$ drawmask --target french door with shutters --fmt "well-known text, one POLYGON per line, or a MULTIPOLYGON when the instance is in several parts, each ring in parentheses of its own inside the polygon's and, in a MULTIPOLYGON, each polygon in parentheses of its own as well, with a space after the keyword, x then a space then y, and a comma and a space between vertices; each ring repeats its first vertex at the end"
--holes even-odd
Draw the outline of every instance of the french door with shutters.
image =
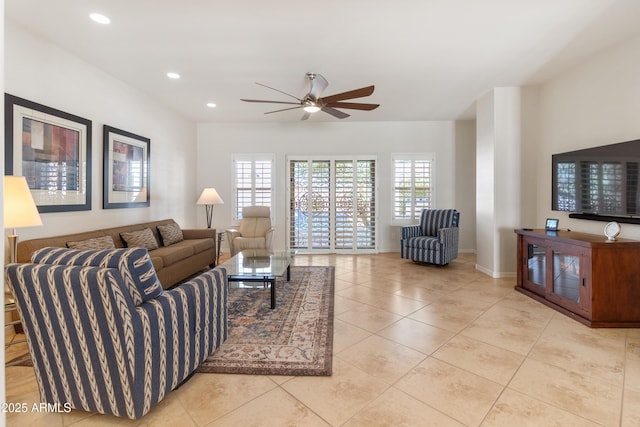
POLYGON ((302 251, 327 252, 374 252, 376 248, 375 172, 376 160, 371 156, 350 158, 331 156, 321 158, 289 157, 289 211, 288 224, 290 248, 302 251))

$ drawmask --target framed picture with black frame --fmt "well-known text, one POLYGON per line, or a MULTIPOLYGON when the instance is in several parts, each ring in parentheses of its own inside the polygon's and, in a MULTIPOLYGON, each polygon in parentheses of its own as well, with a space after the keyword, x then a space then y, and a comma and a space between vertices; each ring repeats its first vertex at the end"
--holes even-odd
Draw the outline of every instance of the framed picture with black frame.
POLYGON ((119 129, 104 124, 103 131, 103 209, 150 207, 150 139, 119 129))
POLYGON ((39 213, 91 210, 91 183, 92 122, 88 119, 9 94, 5 94, 5 174, 25 177, 39 213))

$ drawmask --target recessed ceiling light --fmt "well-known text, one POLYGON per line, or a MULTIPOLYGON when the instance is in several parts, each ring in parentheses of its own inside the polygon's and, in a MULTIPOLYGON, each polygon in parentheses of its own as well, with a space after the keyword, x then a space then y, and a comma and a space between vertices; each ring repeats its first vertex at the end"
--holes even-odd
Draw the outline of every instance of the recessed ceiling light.
POLYGON ((175 72, 168 72, 167 75, 168 78, 175 79, 179 79, 181 75, 175 72))
POLYGON ((108 24, 112 21, 106 16, 99 13, 91 13, 89 16, 93 21, 102 24, 108 24))
POLYGON ((216 104, 212 102, 209 102, 205 105, 210 108, 215 108, 216 106, 216 104))

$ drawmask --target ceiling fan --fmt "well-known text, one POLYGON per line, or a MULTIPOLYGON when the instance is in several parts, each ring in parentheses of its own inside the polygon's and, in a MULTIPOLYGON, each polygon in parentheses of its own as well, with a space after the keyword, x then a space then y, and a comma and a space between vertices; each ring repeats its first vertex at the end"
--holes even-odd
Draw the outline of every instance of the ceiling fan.
POLYGON ((369 111, 377 108, 380 104, 359 103, 342 101, 369 96, 374 92, 374 85, 332 95, 323 97, 321 95, 328 85, 327 81, 322 75, 315 73, 305 73, 310 83, 310 90, 302 99, 295 96, 269 86, 255 82, 259 85, 281 93, 297 100, 297 102, 248 99, 241 99, 241 101, 259 103, 287 104, 296 106, 265 112, 268 114, 302 108, 305 112, 300 120, 307 120, 311 114, 320 111, 327 113, 339 119, 344 119, 351 115, 337 109, 347 109, 364 110, 369 111))

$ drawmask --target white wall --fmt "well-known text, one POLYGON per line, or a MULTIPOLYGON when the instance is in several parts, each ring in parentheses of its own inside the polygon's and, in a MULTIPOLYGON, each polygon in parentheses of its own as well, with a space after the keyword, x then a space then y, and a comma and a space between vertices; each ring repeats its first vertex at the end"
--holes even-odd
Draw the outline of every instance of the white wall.
MULTIPOLYGON (((640 138, 640 54, 640 35, 618 46, 593 57, 586 62, 548 81, 540 87, 539 107, 540 121, 539 140, 537 144, 537 226, 541 226, 547 217, 560 218, 560 227, 597 234, 603 233, 605 222, 569 219, 567 213, 551 211, 551 155, 557 153, 626 141, 640 138)), ((640 240, 640 225, 622 224, 622 237, 640 240)))
POLYGON ((475 192, 476 168, 476 120, 462 120, 455 123, 455 201, 454 206, 461 212, 460 223, 459 247, 460 251, 471 252, 475 252, 476 247, 476 196, 475 192))
POLYGON ((92 211, 42 214, 44 227, 26 228, 18 231, 21 240, 82 231, 165 218, 173 218, 184 227, 196 226, 196 128, 195 124, 159 106, 154 100, 45 40, 8 21, 5 25, 5 92, 91 120, 93 125, 92 142, 92 211), (150 138, 151 208, 102 210, 102 124, 108 125, 150 138))
MULTIPOLYGON (((522 99, 521 110, 521 115, 522 119, 521 124, 521 156, 519 164, 520 172, 520 190, 521 222, 517 224, 517 228, 539 228, 545 223, 538 223, 537 218, 537 208, 538 204, 537 193, 539 186, 537 179, 539 166, 535 159, 537 159, 540 151, 539 144, 540 124, 539 115, 540 111, 539 98, 539 86, 521 88, 522 99)), ((512 238, 516 239, 515 234, 512 238)))
MULTIPOLYGON (((287 247, 285 228, 288 202, 285 198, 286 181, 286 155, 347 154, 376 155, 378 162, 377 169, 378 207, 378 250, 383 251, 399 251, 400 227, 391 227, 391 153, 422 152, 436 152, 436 207, 456 207, 456 138, 455 123, 451 121, 431 122, 331 122, 316 123, 309 121, 297 123, 269 124, 248 123, 230 124, 198 124, 197 181, 198 191, 207 186, 215 187, 227 204, 215 207, 213 224, 216 229, 225 229, 232 224, 232 188, 233 182, 232 155, 238 153, 274 153, 276 161, 275 185, 276 197, 274 212, 276 216, 274 246, 279 249, 287 247)), ((475 234, 471 224, 465 223, 465 233, 475 234)), ((461 240, 471 245, 474 239, 465 235, 461 240)), ((204 222, 204 209, 198 211, 199 222, 204 222)), ((461 216, 464 224, 468 212, 462 211, 461 216)), ((473 145, 473 136, 466 135, 471 139, 468 145, 473 145)), ((475 250, 473 246, 460 250, 475 250)))

